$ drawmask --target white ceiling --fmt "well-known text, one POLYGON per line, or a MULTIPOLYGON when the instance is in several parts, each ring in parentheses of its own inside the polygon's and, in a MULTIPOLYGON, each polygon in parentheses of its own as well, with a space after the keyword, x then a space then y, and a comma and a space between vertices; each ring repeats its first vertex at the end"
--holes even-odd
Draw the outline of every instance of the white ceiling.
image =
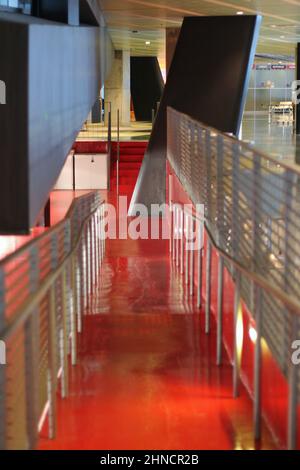
POLYGON ((263 20, 258 48, 258 52, 293 55, 296 43, 300 41, 300 0, 230 0, 226 1, 220 0, 98 0, 103 11, 116 49, 130 49, 132 55, 157 55, 164 63, 165 49, 165 27, 180 27, 184 16, 215 15, 233 15, 242 10, 246 14, 254 14, 259 13, 263 16, 263 20), (146 41, 151 41, 147 46, 146 41))

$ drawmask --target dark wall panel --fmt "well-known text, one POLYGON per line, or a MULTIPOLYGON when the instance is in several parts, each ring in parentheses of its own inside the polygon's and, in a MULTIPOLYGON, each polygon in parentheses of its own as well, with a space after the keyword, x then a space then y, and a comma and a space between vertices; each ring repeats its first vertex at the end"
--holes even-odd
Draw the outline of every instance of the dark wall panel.
POLYGON ((193 17, 185 18, 177 44, 174 56, 167 79, 161 104, 154 126, 146 155, 140 173, 131 203, 131 214, 134 203, 144 203, 150 208, 151 203, 165 203, 166 126, 167 122, 167 107, 170 106, 220 130, 237 134, 240 124, 247 91, 248 81, 255 52, 256 44, 260 22, 260 17, 252 16, 226 16, 224 17, 193 17))
POLYGON ((139 121, 152 121, 152 109, 156 110, 158 101, 160 102, 163 91, 164 84, 159 64, 156 57, 131 57, 131 92, 136 120, 139 121))
POLYGON ((22 19, 16 15, 0 15, 0 79, 7 82, 7 104, 0 107, 0 127, 1 131, 0 149, 0 232, 19 232, 28 230, 35 222, 41 210, 47 201, 50 192, 58 177, 67 155, 83 123, 96 100, 103 82, 101 77, 105 76, 105 68, 111 61, 112 46, 106 34, 93 27, 70 27, 32 18, 22 19), (100 37, 105 42, 100 48, 100 37))

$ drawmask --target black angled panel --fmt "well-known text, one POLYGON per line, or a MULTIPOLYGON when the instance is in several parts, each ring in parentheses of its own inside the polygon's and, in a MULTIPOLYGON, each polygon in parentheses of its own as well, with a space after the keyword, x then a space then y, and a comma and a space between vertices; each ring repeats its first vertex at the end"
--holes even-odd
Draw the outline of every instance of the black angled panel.
POLYGON ((160 102, 163 91, 164 84, 160 68, 157 57, 131 57, 131 95, 133 103, 135 115, 137 121, 152 121, 152 109, 157 110, 157 103, 160 102))
POLYGON ((165 202, 166 130, 167 119, 166 115, 167 107, 170 106, 222 131, 237 134, 239 129, 246 96, 251 67, 254 58, 256 45, 261 18, 256 16, 222 16, 218 17, 185 17, 165 87, 160 107, 151 136, 148 148, 131 202, 130 213, 134 213, 134 203, 144 203, 149 209, 152 203, 160 204, 165 202))

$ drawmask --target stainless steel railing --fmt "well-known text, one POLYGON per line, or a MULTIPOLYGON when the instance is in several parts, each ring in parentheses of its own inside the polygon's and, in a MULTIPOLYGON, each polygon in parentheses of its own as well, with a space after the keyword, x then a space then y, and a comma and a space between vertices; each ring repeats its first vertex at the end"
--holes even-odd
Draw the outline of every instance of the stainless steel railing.
MULTIPOLYGON (((300 388, 300 368, 291 362, 293 340, 300 339, 300 240, 298 233, 300 226, 300 172, 298 168, 283 163, 258 151, 244 143, 192 119, 188 116, 168 108, 168 161, 194 205, 204 204, 204 218, 208 241, 206 259, 206 333, 210 331, 211 250, 213 245, 219 253, 217 332, 217 364, 221 363, 223 273, 225 265, 236 283, 234 312, 235 332, 240 299, 244 301, 256 321, 258 338, 256 342, 254 384, 254 418, 255 437, 260 437, 261 369, 261 338, 265 339, 271 352, 289 382, 288 439, 288 448, 296 447, 297 413, 300 388)), ((185 238, 190 225, 198 222, 193 216, 180 213, 185 210, 176 204, 172 217, 172 236, 180 234, 181 241, 171 246, 177 265, 181 265, 181 272, 186 272, 186 282, 191 284, 189 292, 193 293, 194 277, 192 264, 196 255, 198 266, 198 305, 201 305, 202 277, 202 248, 185 255, 185 238)), ((239 361, 237 355, 237 340, 235 337, 233 373, 234 394, 238 395, 239 361)))
POLYGON ((77 347, 77 333, 82 331, 84 313, 90 302, 90 297, 98 278, 105 247, 103 222, 104 208, 98 192, 93 192, 74 200, 69 212, 64 220, 5 259, 0 264, 0 339, 6 350, 6 365, 0 365, 0 449, 23 449, 34 448, 41 428, 46 417, 48 417, 48 431, 50 439, 56 435, 56 399, 58 387, 63 398, 68 397, 69 355, 72 365, 76 365, 77 347))

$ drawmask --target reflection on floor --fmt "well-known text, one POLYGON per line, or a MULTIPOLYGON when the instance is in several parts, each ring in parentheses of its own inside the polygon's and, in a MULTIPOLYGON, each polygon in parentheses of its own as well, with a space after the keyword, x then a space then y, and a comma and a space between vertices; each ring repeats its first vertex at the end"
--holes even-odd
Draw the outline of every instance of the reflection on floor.
MULTIPOLYGON (((300 163, 300 137, 295 136, 293 132, 293 122, 289 116, 274 116, 270 119, 269 114, 265 114, 261 113, 245 113, 243 120, 241 138, 245 141, 250 142, 257 148, 264 152, 281 160, 291 163, 300 163)), ((120 133, 120 141, 141 140, 149 140, 152 128, 152 123, 132 122, 130 126, 121 128, 120 133)), ((103 125, 95 124, 88 124, 87 129, 79 134, 78 140, 107 140, 107 129, 103 125)), ((117 129, 113 127, 112 139, 117 141, 117 129)))
POLYGON ((291 164, 300 163, 300 137, 295 135, 293 131, 294 123, 288 116, 276 116, 271 119, 270 120, 269 115, 260 113, 254 114, 245 113, 243 120, 241 138, 245 141, 249 142, 256 148, 269 155, 291 164))
MULTIPOLYGON (((79 340, 78 365, 70 370, 70 395, 66 400, 58 399, 58 430, 56 439, 49 441, 46 436, 47 426, 43 429, 39 445, 39 449, 249 449, 256 448, 252 430, 252 404, 244 388, 238 400, 232 398, 232 367, 226 359, 221 367, 216 366, 215 338, 216 332, 215 324, 211 336, 204 335, 204 316, 186 296, 180 275, 172 268, 168 250, 168 242, 159 240, 108 240, 106 254, 99 283, 91 300, 91 305, 84 318, 83 332, 79 340)), ((275 444, 265 427, 260 448, 267 449, 275 448, 275 444)))

